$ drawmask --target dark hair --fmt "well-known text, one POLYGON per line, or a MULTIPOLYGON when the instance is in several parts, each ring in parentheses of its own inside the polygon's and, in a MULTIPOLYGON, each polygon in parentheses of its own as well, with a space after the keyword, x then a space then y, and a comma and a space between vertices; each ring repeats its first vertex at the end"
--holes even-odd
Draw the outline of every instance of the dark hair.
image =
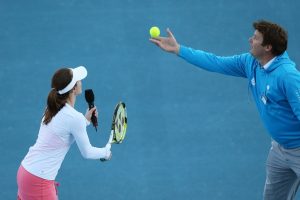
POLYGON ((269 45, 273 46, 271 51, 273 55, 277 56, 283 53, 287 48, 288 39, 288 35, 286 31, 281 27, 278 25, 274 23, 263 20, 259 20, 261 21, 254 22, 253 25, 254 29, 255 29, 261 33, 262 33, 263 37, 263 41, 262 46, 269 45))
POLYGON ((71 82, 72 78, 73 75, 71 70, 67 68, 63 68, 58 70, 54 73, 51 83, 51 88, 52 88, 48 95, 47 102, 47 106, 44 114, 44 118, 43 123, 47 125, 52 119, 64 106, 67 101, 70 91, 66 93, 62 94, 59 94, 58 91, 63 89, 71 82))

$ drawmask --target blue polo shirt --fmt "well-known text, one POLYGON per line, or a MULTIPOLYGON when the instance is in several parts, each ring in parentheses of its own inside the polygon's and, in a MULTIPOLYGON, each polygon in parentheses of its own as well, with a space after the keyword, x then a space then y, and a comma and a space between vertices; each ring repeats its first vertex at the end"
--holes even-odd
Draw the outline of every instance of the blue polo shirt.
POLYGON ((255 102, 264 125, 273 139, 285 148, 290 149, 300 147, 300 74, 296 67, 295 63, 291 61, 286 52, 276 57, 270 65, 265 70, 256 59, 249 53, 227 57, 216 56, 214 54, 199 50, 195 50, 181 45, 179 51, 178 56, 184 59, 188 62, 196 66, 209 71, 234 76, 246 78, 248 79, 250 89, 254 98, 255 102))

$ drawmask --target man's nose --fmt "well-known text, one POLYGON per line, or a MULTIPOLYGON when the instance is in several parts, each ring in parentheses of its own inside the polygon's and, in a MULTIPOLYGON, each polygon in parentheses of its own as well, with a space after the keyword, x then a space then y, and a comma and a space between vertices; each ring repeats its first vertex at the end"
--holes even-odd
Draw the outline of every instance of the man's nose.
POLYGON ((251 45, 253 40, 251 36, 248 40, 251 45))

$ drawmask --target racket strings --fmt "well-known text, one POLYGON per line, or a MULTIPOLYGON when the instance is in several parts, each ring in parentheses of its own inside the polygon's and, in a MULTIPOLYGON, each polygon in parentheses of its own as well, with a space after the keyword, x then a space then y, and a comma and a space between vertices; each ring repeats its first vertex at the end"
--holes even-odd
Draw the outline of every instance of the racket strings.
POLYGON ((117 143, 121 143, 125 136, 127 127, 127 117, 125 105, 124 103, 120 103, 116 106, 115 113, 113 122, 114 140, 117 143))

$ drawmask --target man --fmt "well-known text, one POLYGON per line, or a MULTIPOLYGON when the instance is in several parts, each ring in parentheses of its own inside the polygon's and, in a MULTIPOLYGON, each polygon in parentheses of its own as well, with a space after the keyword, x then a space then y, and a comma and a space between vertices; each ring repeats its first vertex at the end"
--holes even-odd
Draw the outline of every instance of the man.
POLYGON ((300 74, 297 70, 294 62, 290 60, 286 51, 287 47, 287 33, 283 28, 276 24, 262 20, 252 23, 255 30, 253 35, 249 40, 251 48, 249 53, 227 57, 223 57, 199 50, 195 50, 178 44, 175 38, 169 29, 167 29, 168 37, 151 38, 150 41, 154 43, 162 49, 168 52, 174 53, 188 62, 201 68, 210 71, 235 76, 247 78, 249 82, 249 86, 252 93, 261 118, 272 139, 272 146, 269 153, 267 161, 267 174, 264 191, 264 200, 275 200, 294 199, 300 182, 300 74))

